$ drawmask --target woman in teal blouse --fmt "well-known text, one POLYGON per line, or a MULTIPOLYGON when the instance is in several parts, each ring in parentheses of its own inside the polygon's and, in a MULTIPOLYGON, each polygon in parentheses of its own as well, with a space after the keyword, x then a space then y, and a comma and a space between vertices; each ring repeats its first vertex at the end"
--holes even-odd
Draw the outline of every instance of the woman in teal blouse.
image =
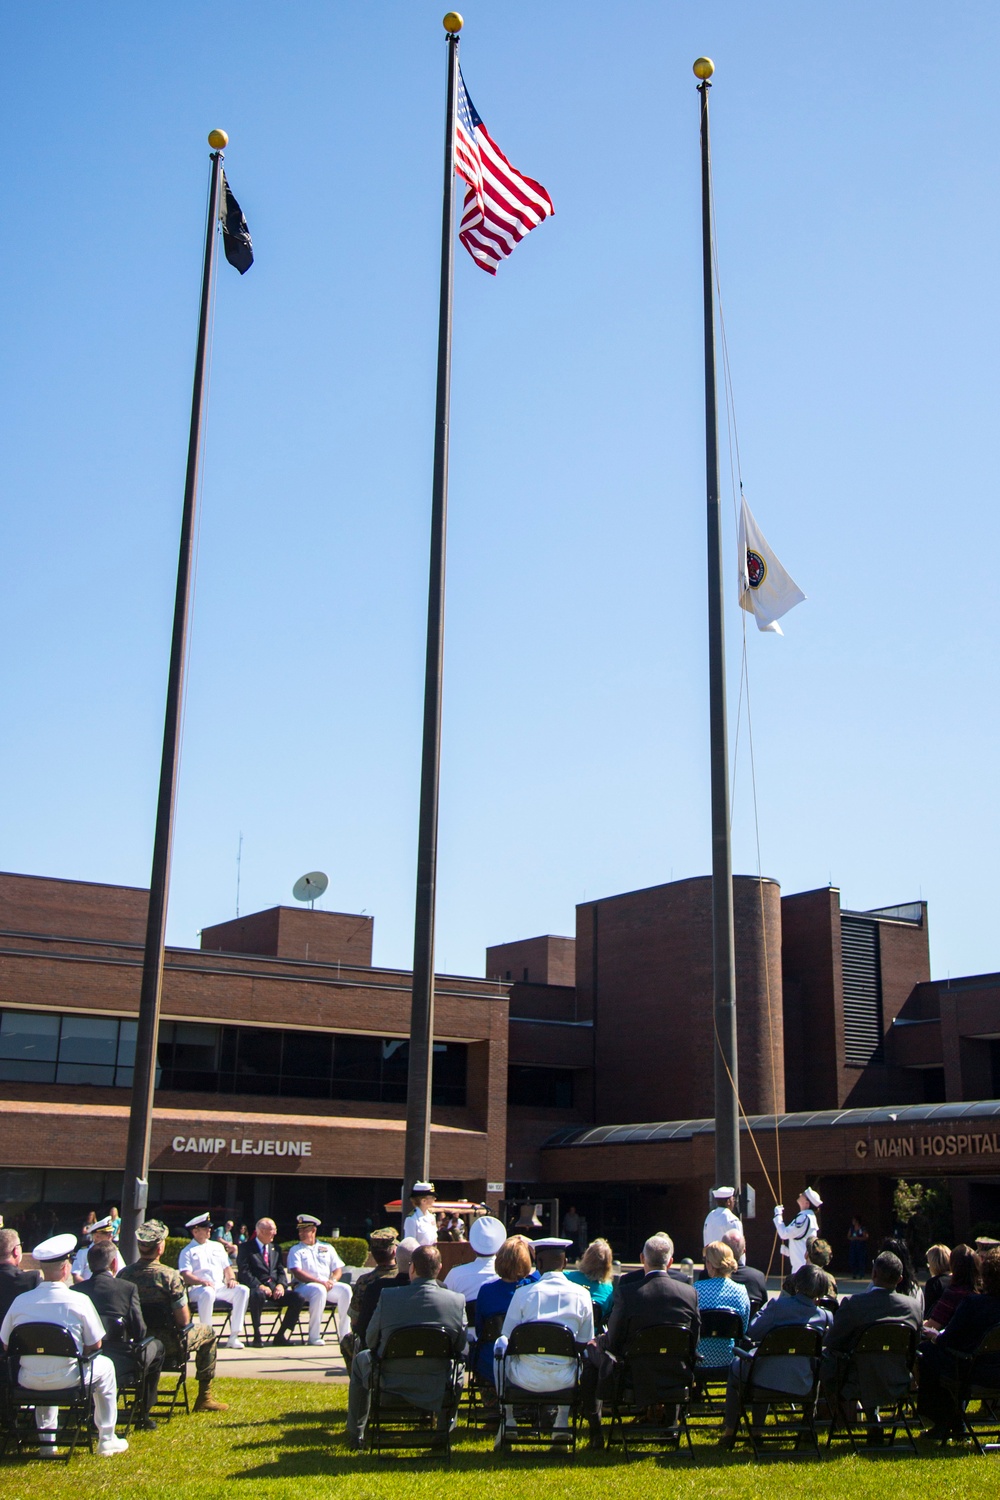
POLYGON ((596 1333, 605 1326, 609 1317, 614 1288, 611 1278, 612 1273, 613 1253, 609 1243, 600 1238, 593 1241, 584 1252, 579 1261, 577 1270, 565 1272, 568 1280, 587 1288, 592 1298, 596 1333))

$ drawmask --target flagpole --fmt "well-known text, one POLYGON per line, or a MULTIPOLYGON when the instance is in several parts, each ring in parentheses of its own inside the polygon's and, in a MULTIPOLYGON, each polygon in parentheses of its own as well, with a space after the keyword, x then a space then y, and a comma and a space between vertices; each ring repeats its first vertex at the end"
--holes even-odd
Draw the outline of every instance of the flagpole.
POLYGON ((741 1187, 739 1124, 734 930, 725 665, 723 569, 719 476, 712 228, 711 161, 709 126, 709 94, 714 66, 710 59, 700 58, 693 64, 700 100, 705 377, 710 727, 712 834, 713 994, 716 1185, 732 1185, 738 1195, 741 1187))
POLYGON ((445 565, 448 475, 454 244, 455 146, 458 82, 459 34, 464 20, 451 11, 444 18, 448 52, 437 377, 424 700, 411 1007, 404 1158, 403 1211, 414 1182, 429 1178, 434 1009, 434 947, 444 633, 445 565))
POLYGON ((144 1216, 146 1204, 167 905, 180 733, 197 486, 200 463, 211 288, 215 262, 219 208, 222 149, 229 142, 225 132, 213 130, 207 138, 212 150, 209 199, 188 450, 153 851, 121 1213, 121 1250, 128 1264, 137 1258, 135 1229, 144 1216))

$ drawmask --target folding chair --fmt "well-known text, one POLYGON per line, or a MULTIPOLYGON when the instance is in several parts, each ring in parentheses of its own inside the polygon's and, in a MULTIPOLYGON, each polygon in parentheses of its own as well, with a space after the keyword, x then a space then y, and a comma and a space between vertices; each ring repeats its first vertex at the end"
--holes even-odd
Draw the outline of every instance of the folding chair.
POLYGON ((495 1387, 477 1374, 474 1367, 480 1345, 493 1343, 501 1335, 505 1314, 500 1311, 484 1319, 477 1340, 470 1344, 468 1363, 468 1379, 466 1383, 466 1426, 495 1426, 499 1419, 499 1411, 496 1399, 495 1387))
MULTIPOLYGON (((1000 1446, 1000 1340, 1000 1324, 986 1333, 976 1350, 971 1353, 954 1352, 956 1371, 954 1375, 942 1377, 942 1383, 951 1393, 960 1411, 965 1433, 971 1437, 976 1453, 996 1452, 1000 1446), (968 1408, 972 1401, 979 1401, 979 1409, 971 1414, 968 1408)), ((947 1443, 947 1435, 941 1445, 947 1443)))
POLYGON ((149 1313, 145 1311, 149 1333, 158 1338, 164 1343, 166 1352, 158 1384, 156 1401, 149 1406, 149 1414, 159 1419, 170 1421, 178 1405, 182 1405, 186 1414, 191 1414, 187 1388, 187 1368, 190 1357, 187 1340, 187 1329, 158 1327, 149 1321, 149 1313))
POLYGON ((379 1457, 386 1449, 418 1449, 442 1451, 450 1459, 452 1429, 456 1422, 462 1382, 462 1361, 456 1349, 454 1337, 447 1329, 436 1327, 411 1327, 397 1330, 390 1334, 380 1355, 373 1353, 371 1371, 371 1403, 365 1437, 370 1451, 379 1457), (423 1406, 388 1389, 385 1383, 395 1375, 426 1384, 430 1406, 423 1406), (441 1400, 440 1411, 435 1409, 438 1396, 441 1400))
POLYGON ((689 1328, 669 1325, 658 1325, 639 1330, 629 1338, 617 1370, 611 1403, 608 1448, 620 1441, 627 1461, 630 1444, 680 1448, 682 1438, 686 1439, 689 1450, 693 1447, 687 1421, 687 1408, 692 1396, 695 1379, 696 1340, 689 1328), (676 1420, 668 1420, 667 1411, 659 1412, 660 1408, 676 1409, 676 1420))
MULTIPOLYGON (((695 1389, 688 1414, 699 1419, 704 1418, 717 1419, 722 1416, 729 1373, 729 1362, 721 1366, 707 1366, 698 1361, 695 1371, 695 1389)), ((703 1309, 700 1320, 700 1337, 730 1339, 735 1343, 744 1336, 743 1323, 741 1315, 728 1309, 703 1309)))
POLYGON ((741 1390, 739 1421, 744 1426, 755 1458, 760 1458, 768 1445, 777 1446, 791 1441, 796 1452, 807 1438, 819 1458, 820 1454, 815 1425, 815 1416, 823 1335, 821 1331, 802 1326, 791 1325, 774 1328, 760 1341, 741 1390), (810 1384, 806 1393, 796 1395, 766 1387, 767 1362, 771 1358, 796 1358, 805 1362, 810 1384), (769 1427, 766 1409, 763 1423, 758 1423, 755 1407, 765 1403, 774 1419, 769 1427))
POLYGON ((11 1441, 17 1453, 29 1446, 37 1452, 40 1446, 40 1436, 35 1419, 35 1407, 52 1407, 58 1410, 54 1446, 68 1448, 64 1458, 69 1462, 82 1435, 89 1451, 94 1452, 91 1424, 93 1365, 92 1356, 84 1356, 73 1335, 68 1329, 55 1324, 41 1322, 20 1324, 10 1334, 7 1358, 8 1383, 7 1398, 8 1419, 0 1455, 4 1456, 11 1441), (33 1390, 19 1384, 20 1362, 23 1357, 39 1355, 71 1360, 77 1369, 77 1378, 64 1388, 52 1390, 33 1390))
POLYGON ((142 1345, 127 1336, 124 1317, 104 1318, 106 1337, 102 1344, 102 1352, 110 1355, 110 1349, 127 1356, 127 1361, 114 1360, 118 1395, 121 1406, 119 1425, 123 1425, 126 1437, 143 1408, 143 1401, 146 1385, 146 1369, 142 1354, 142 1345), (121 1366, 127 1362, 127 1373, 121 1366))
POLYGON ((901 1427, 912 1453, 918 1452, 909 1420, 917 1418, 914 1400, 913 1376, 917 1347, 917 1331, 908 1325, 885 1320, 863 1329, 838 1363, 833 1378, 824 1382, 830 1405, 831 1418, 827 1438, 828 1448, 840 1427, 850 1443, 852 1451, 877 1452, 892 1449, 901 1427), (856 1435, 859 1424, 866 1440, 859 1446, 856 1435), (849 1388, 857 1394, 845 1398, 844 1391, 849 1388), (857 1420, 859 1403, 862 1411, 862 1423, 857 1420))
POLYGON ((498 1398, 500 1405, 500 1423, 496 1445, 499 1449, 516 1444, 552 1446, 553 1441, 565 1442, 569 1450, 575 1454, 581 1402, 580 1381, 583 1355, 570 1329, 556 1322, 536 1321, 518 1324, 511 1333, 501 1364, 501 1376, 498 1398), (564 1358, 574 1361, 571 1384, 557 1390, 537 1392, 518 1386, 511 1373, 512 1358, 533 1355, 564 1358), (569 1407, 570 1428, 554 1430, 549 1418, 554 1408, 569 1407), (513 1408, 513 1421, 508 1408, 513 1408))

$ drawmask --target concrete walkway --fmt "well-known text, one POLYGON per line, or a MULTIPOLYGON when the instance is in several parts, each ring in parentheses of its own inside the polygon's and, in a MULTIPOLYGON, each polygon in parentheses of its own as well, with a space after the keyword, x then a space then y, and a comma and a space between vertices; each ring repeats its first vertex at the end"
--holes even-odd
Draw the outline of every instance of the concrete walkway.
POLYGON ((218 1351, 217 1376, 227 1378, 267 1379, 328 1384, 346 1384, 348 1380, 346 1367, 336 1342, 331 1340, 323 1347, 294 1342, 279 1347, 268 1343, 258 1350, 248 1346, 241 1350, 231 1350, 220 1344, 218 1351))

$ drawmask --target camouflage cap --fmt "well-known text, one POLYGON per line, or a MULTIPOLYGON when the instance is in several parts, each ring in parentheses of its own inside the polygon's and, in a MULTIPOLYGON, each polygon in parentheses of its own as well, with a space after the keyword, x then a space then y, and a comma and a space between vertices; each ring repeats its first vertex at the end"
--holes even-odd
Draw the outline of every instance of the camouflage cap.
POLYGON ((169 1235, 168 1227, 162 1221, 155 1219, 150 1219, 139 1225, 135 1232, 137 1242, 141 1244, 154 1244, 167 1239, 169 1235))
POLYGON ((369 1238, 369 1243, 394 1243, 398 1240, 399 1236, 398 1230, 393 1227, 387 1227, 371 1231, 369 1238))

